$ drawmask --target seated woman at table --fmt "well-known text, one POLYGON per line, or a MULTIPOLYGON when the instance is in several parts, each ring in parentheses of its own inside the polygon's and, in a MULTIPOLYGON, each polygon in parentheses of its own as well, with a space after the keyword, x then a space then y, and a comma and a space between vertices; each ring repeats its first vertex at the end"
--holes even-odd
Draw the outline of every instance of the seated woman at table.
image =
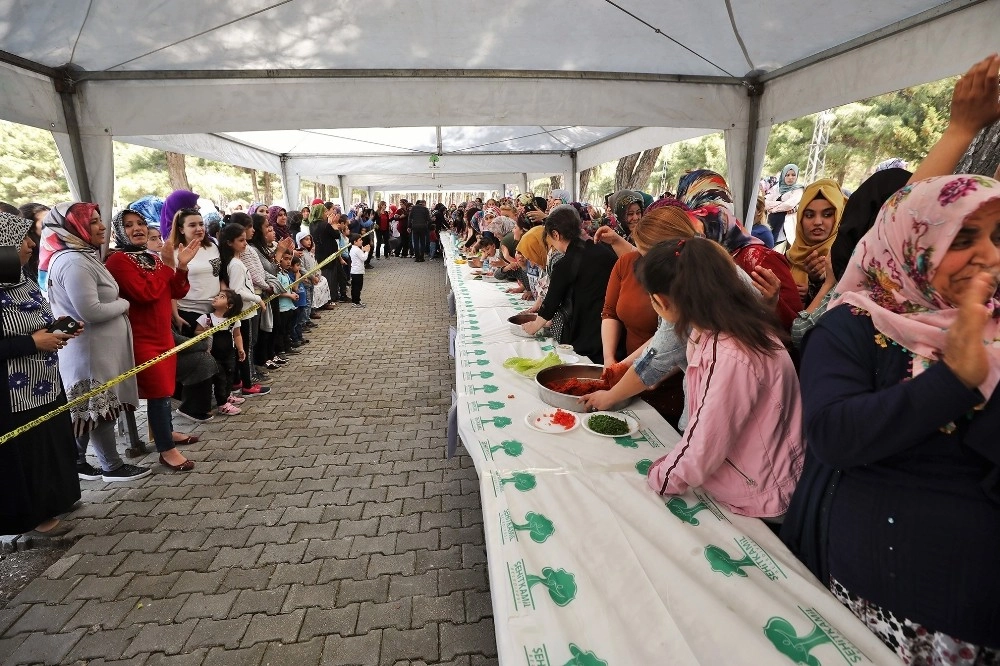
POLYGON ((987 177, 954 175, 932 178, 907 185, 889 199, 855 251, 827 312, 807 338, 802 367, 805 431, 811 453, 841 474, 836 490, 821 503, 803 493, 795 494, 793 510, 802 502, 813 505, 813 523, 824 526, 829 585, 834 594, 907 663, 944 663, 983 664, 1000 661, 1000 570, 995 563, 1000 544, 1000 397, 1000 321, 993 315, 998 309, 997 278, 1000 267, 1000 183, 987 177))
POLYGON ((660 242, 638 261, 636 272, 658 315, 673 326, 677 335, 686 341, 689 424, 680 443, 669 454, 654 462, 648 473, 648 484, 661 495, 682 493, 699 486, 732 512, 778 523, 786 511, 802 467, 801 401, 795 368, 783 344, 784 333, 770 308, 747 287, 729 256, 716 243, 700 238, 660 242))
POLYGON ((806 304, 811 303, 827 278, 824 258, 829 256, 836 238, 845 205, 845 200, 838 184, 831 179, 819 179, 805 188, 798 207, 795 240, 785 255, 791 265, 791 272, 802 302, 806 304))
POLYGON ((557 342, 572 345, 575 351, 597 362, 603 357, 600 327, 600 315, 608 282, 615 262, 615 254, 604 245, 580 238, 580 216, 572 206, 564 204, 554 208, 545 219, 545 236, 547 244, 566 254, 552 270, 549 288, 535 320, 521 325, 527 334, 533 335, 547 325, 559 310, 563 312, 565 320, 557 342))

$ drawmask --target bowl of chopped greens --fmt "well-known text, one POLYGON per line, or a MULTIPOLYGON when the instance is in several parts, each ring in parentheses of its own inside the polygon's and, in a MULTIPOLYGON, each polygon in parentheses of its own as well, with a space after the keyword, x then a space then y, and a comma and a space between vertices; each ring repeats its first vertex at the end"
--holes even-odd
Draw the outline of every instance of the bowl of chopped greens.
POLYGON ((595 412, 581 418, 584 429, 593 434, 604 437, 627 437, 635 434, 639 429, 638 421, 631 416, 618 412, 595 412))

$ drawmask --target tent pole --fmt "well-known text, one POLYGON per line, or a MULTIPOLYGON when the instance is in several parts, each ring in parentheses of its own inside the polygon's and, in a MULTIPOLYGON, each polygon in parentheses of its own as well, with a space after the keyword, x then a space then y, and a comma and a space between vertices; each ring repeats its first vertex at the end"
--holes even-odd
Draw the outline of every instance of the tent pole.
POLYGON ((528 180, 527 173, 522 173, 522 181, 521 194, 524 194, 528 192, 528 180))
POLYGON ((579 173, 577 167, 577 152, 574 151, 570 154, 571 158, 571 174, 570 172, 571 187, 570 185, 572 201, 579 201, 579 173))
MULTIPOLYGON (((757 183, 760 175, 756 171, 757 141, 761 102, 764 89, 764 84, 757 81, 748 81, 748 90, 749 102, 746 152, 744 158, 743 206, 742 210, 748 212, 755 209, 757 197, 757 183)), ((753 218, 744 218, 748 231, 753 225, 753 218)))
POLYGON ((60 97, 64 119, 65 120, 70 143, 71 153, 75 173, 73 175, 76 179, 80 197, 84 201, 92 201, 92 197, 78 120, 74 103, 74 96, 76 92, 76 87, 74 82, 67 72, 63 72, 64 76, 54 78, 53 83, 60 97))
POLYGON ((342 213, 346 214, 351 205, 351 196, 345 191, 344 182, 344 175, 338 175, 337 177, 343 209, 342 208, 342 213))

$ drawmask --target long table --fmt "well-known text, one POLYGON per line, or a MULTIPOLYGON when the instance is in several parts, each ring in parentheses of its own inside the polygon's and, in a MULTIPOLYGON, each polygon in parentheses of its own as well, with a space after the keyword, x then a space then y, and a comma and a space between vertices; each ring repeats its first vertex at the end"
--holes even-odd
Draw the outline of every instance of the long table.
POLYGON ((641 400, 627 409, 640 422, 640 433, 622 438, 599 437, 580 428, 561 434, 540 433, 525 425, 525 414, 544 406, 532 381, 502 367, 508 356, 541 356, 554 347, 552 341, 521 338, 511 331, 506 319, 526 307, 518 296, 504 293, 508 285, 475 280, 468 265, 457 265, 454 242, 445 237, 446 263, 456 306, 457 334, 455 339, 457 431, 479 475, 499 663, 536 665, 755 664, 797 663, 818 666, 899 663, 877 638, 824 588, 761 521, 731 514, 700 490, 662 499, 647 486, 645 474, 650 462, 666 454, 681 438, 665 420, 641 400))

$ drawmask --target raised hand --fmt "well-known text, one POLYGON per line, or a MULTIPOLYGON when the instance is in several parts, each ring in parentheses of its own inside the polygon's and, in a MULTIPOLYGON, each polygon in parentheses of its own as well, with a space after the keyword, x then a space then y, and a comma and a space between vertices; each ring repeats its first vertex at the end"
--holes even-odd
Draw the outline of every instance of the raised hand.
POLYGON ((987 377, 989 370, 989 359, 984 339, 984 329, 990 318, 990 312, 985 304, 996 291, 997 281, 990 273, 982 272, 971 278, 958 306, 958 316, 955 322, 948 330, 944 349, 943 360, 965 386, 972 389, 980 385, 987 377))
POLYGON ((176 268, 180 270, 186 270, 188 264, 198 252, 201 246, 200 242, 191 242, 186 245, 182 243, 178 247, 176 253, 176 259, 177 263, 176 268))
POLYGON ((175 268, 176 264, 175 249, 172 240, 168 240, 164 242, 160 252, 160 257, 163 263, 171 268, 175 268))
POLYGON ((811 280, 815 282, 823 282, 826 278, 826 269, 827 263, 825 259, 826 255, 822 255, 817 250, 813 250, 807 257, 805 261, 805 266, 811 280))
POLYGON ((755 287, 760 293, 765 303, 772 308, 776 306, 779 299, 781 284, 779 278, 769 269, 758 267, 751 274, 751 278, 755 287))
POLYGON ((997 76, 1000 72, 1000 56, 993 54, 972 66, 958 81, 953 92, 950 123, 951 127, 964 130, 973 135, 977 133, 984 127, 1000 119, 1000 81, 997 76))

